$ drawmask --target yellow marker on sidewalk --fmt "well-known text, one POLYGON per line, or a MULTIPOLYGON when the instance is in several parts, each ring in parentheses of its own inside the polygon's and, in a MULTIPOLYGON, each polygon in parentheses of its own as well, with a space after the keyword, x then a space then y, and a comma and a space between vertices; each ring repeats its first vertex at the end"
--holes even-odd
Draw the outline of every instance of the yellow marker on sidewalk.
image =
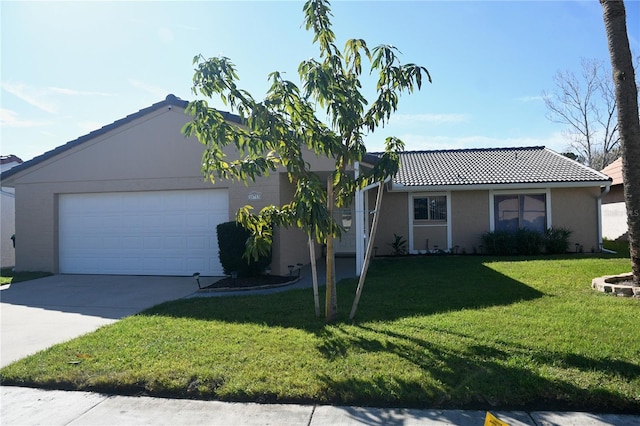
POLYGON ((485 419, 484 426, 509 426, 508 423, 504 422, 500 420, 489 412, 487 412, 486 415, 485 419))

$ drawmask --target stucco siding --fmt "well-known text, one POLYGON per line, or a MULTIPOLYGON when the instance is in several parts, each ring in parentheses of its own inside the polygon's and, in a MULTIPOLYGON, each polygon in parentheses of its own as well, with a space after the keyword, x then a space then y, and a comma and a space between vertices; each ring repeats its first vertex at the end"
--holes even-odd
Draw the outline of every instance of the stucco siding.
POLYGON ((16 187, 16 227, 16 263, 15 267, 17 271, 38 271, 57 272, 57 252, 55 254, 57 230, 56 194, 51 190, 52 185, 25 185, 16 187))
MULTIPOLYGON (((378 248, 377 255, 387 255, 391 254, 393 250, 390 245, 394 240, 394 233, 401 236, 408 241, 409 230, 408 225, 408 210, 407 193, 400 193, 386 192, 383 194, 382 205, 374 246, 378 248)), ((377 191, 368 191, 369 210, 373 210, 375 206, 376 195, 377 191)), ((372 214, 369 219, 372 220, 372 214)))
POLYGON ((485 190, 481 191, 456 191, 451 193, 452 241, 453 247, 458 246, 458 253, 464 253, 471 254, 478 251, 481 244, 481 235, 489 230, 490 226, 489 213, 489 192, 485 190))
MULTIPOLYGON (((308 237, 304 231, 296 227, 289 228, 278 228, 274 230, 274 237, 272 267, 273 273, 283 275, 289 273, 288 265, 297 265, 299 262, 305 265, 310 263, 309 249, 308 244, 308 237)), ((293 185, 289 181, 286 173, 278 173, 279 187, 279 197, 276 202, 280 205, 291 201, 293 197, 295 189, 293 185)), ((323 253, 318 249, 315 254, 319 256, 323 253)))
POLYGON ((0 195, 1 222, 0 223, 0 239, 1 267, 10 267, 15 266, 15 251, 11 239, 12 236, 15 232, 15 195, 12 188, 2 188, 0 195))
POLYGON ((0 223, 0 251, 2 259, 0 264, 3 268, 11 266, 15 266, 16 262, 14 249, 11 241, 11 237, 16 231, 15 208, 15 194, 13 188, 2 188, 0 195, 1 222, 0 223))
POLYGON ((248 187, 241 183, 222 179, 212 183, 202 177, 200 168, 203 146, 194 139, 186 139, 179 131, 188 118, 180 108, 158 110, 51 158, 24 171, 15 178, 16 198, 16 214, 19 219, 16 224, 16 270, 40 270, 58 273, 58 212, 57 199, 59 194, 204 189, 229 188, 229 220, 234 220, 237 209, 250 203, 257 209, 278 201, 278 174, 265 177, 248 187), (260 194, 259 200, 255 199, 256 192, 260 194))
POLYGON ((612 185, 609 192, 603 197, 602 202, 603 205, 606 204, 623 202, 625 201, 624 196, 624 189, 623 185, 612 185))
POLYGON ((598 230, 598 213, 597 198, 600 193, 599 188, 587 187, 585 188, 560 188, 551 190, 552 212, 552 226, 557 227, 563 227, 572 231, 570 238, 570 243, 569 250, 574 251, 576 242, 586 252, 595 251, 599 251, 598 230))
MULTIPOLYGON (((0 258, 0 267, 11 267, 15 266, 15 252, 11 238, 15 233, 15 193, 14 188, 4 187, 0 187, 0 258)), ((2 161, 0 164, 0 172, 5 172, 22 163, 22 160, 17 157, 11 155, 9 156, 2 156, 2 161)))
POLYGON ((431 251, 436 250, 448 250, 447 233, 447 226, 446 225, 413 226, 413 246, 411 252, 419 252, 423 250, 427 250, 431 251))

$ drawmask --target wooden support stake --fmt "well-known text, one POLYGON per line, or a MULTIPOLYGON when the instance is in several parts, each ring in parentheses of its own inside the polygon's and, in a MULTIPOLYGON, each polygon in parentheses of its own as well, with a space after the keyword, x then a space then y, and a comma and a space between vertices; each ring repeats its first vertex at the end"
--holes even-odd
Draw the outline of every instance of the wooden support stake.
POLYGON ((383 190, 383 182, 379 182, 373 221, 368 240, 367 248, 363 265, 358 284, 355 297, 349 318, 353 319, 356 313, 369 265, 374 243, 374 238, 376 233, 381 205, 383 190))

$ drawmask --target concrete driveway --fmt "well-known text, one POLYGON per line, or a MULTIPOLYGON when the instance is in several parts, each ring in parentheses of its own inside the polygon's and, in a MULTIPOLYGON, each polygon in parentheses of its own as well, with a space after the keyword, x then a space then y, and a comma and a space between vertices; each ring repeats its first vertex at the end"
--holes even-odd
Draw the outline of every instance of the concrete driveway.
POLYGON ((0 366, 3 367, 14 361, 56 344, 79 336, 160 303, 185 297, 195 292, 198 288, 192 277, 122 276, 86 275, 57 275, 0 287, 0 366))

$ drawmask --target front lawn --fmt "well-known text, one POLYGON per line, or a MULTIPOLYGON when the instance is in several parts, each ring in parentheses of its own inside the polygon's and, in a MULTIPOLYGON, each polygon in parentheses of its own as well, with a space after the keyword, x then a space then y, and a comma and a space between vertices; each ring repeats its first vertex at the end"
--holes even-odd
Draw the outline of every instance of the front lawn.
POLYGON ((0 285, 10 284, 15 283, 31 280, 48 276, 53 274, 46 272, 14 272, 12 268, 2 268, 0 271, 0 285))
POLYGON ((314 316, 312 289, 262 296, 190 299, 166 303, 72 341, 52 347, 0 370, 3 384, 240 401, 321 403, 378 406, 500 409, 547 409, 636 412, 640 411, 640 300, 600 294, 590 289, 591 278, 630 270, 629 259, 578 255, 558 258, 506 259, 474 256, 379 259, 372 265, 355 322, 347 320, 356 284, 355 280, 342 281, 338 287, 340 319, 330 326, 314 316))

